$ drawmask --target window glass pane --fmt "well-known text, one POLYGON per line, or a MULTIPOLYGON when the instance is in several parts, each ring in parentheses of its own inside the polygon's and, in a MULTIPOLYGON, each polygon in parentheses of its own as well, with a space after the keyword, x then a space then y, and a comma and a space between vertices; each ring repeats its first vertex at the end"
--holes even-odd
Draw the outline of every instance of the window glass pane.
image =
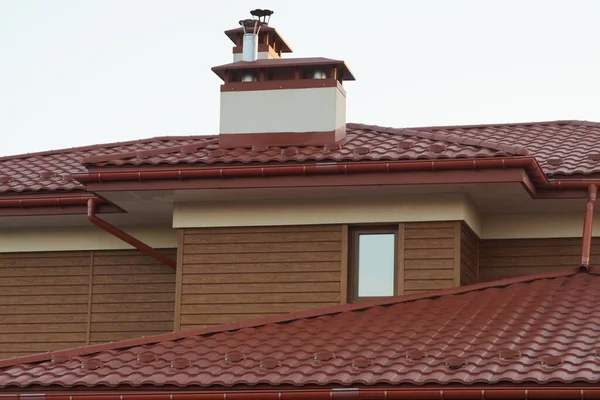
POLYGON ((395 234, 391 233, 385 233, 383 234, 359 234, 358 241, 358 297, 366 297, 394 296, 395 242, 395 234))

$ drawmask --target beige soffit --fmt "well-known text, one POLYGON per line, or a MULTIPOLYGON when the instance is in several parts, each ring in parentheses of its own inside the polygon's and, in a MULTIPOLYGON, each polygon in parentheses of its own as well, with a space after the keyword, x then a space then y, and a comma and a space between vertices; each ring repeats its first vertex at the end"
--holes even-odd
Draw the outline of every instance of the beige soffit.
MULTIPOLYGON (((583 213, 570 213, 566 214, 554 213, 545 213, 541 214, 531 213, 526 214, 509 214, 489 215, 483 216, 482 223, 482 239, 536 238, 550 238, 581 237, 583 229, 583 213)), ((593 232, 593 236, 600 236, 600 224, 595 224, 593 232)))
MULTIPOLYGON (((48 228, 38 229, 32 228, 3 230, 0 234, 0 253, 13 252, 58 251, 103 250, 133 249, 133 247, 102 230, 96 227, 63 227, 59 228, 48 228)), ((125 231, 153 248, 177 248, 177 231, 171 228, 129 228, 125 231)))
POLYGON ((336 199, 269 200, 265 201, 209 202, 179 203, 174 206, 173 226, 177 228, 247 226, 317 225, 322 224, 346 224, 437 221, 465 221, 479 234, 481 223, 477 212, 462 195, 440 195, 434 197, 414 196, 388 197, 379 199, 355 197, 348 197, 336 199))

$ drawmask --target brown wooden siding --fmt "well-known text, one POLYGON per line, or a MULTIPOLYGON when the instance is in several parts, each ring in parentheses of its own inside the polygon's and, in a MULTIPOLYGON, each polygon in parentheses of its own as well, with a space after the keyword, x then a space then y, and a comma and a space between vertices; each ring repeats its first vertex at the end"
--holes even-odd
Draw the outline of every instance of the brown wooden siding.
MULTIPOLYGON (((151 335, 174 330, 175 270, 139 252, 129 251, 94 252, 92 296, 91 331, 90 343, 98 343, 151 335)), ((175 255, 171 250, 168 255, 175 255)))
POLYGON ((51 252, 47 253, 28 253, 0 254, 0 359, 19 355, 78 346, 85 344, 87 327, 90 257, 89 252, 72 252, 64 253, 51 252))
MULTIPOLYGON (((581 255, 581 238, 547 238, 545 239, 517 239, 495 240, 482 240, 480 244, 480 273, 481 281, 486 281, 534 273, 539 273, 579 266, 581 255)), ((592 244, 592 262, 600 262, 600 238, 594 238, 592 244)))
POLYGON ((60 349, 154 333, 173 330, 174 273, 170 267, 159 265, 152 259, 133 250, 122 251, 11 253, 0 254, 0 358, 60 349))
POLYGON ((460 286, 474 284, 479 282, 479 239, 475 233, 464 223, 461 223, 460 230, 461 239, 460 240, 460 286))
POLYGON ((455 240, 455 222, 425 222, 421 223, 404 223, 404 242, 403 250, 404 258, 404 293, 408 294, 439 289, 450 288, 454 286, 456 245, 455 240))
POLYGON ((339 304, 341 300, 341 288, 343 264, 343 227, 339 225, 301 226, 185 229, 183 236, 180 319, 181 329, 217 324, 235 320, 259 317, 339 304))

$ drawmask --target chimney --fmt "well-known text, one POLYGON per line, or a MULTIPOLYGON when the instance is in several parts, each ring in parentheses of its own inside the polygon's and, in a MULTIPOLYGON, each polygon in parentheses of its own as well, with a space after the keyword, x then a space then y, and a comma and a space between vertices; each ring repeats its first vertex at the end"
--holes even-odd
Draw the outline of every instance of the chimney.
POLYGON ((343 140, 346 132, 346 94, 342 85, 344 81, 355 79, 343 61, 324 58, 281 58, 282 54, 293 52, 276 30, 268 25, 273 11, 257 9, 250 12, 253 18, 240 21, 241 27, 224 32, 235 44, 233 51, 235 62, 211 68, 223 81, 221 88, 219 145, 225 148, 246 147, 327 145, 343 140))

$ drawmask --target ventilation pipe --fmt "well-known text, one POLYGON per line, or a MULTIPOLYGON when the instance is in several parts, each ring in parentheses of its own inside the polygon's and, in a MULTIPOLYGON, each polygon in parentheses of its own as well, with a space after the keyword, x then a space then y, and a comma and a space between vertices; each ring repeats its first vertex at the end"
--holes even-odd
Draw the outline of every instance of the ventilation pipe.
POLYGON ((239 23, 242 27, 244 31, 242 47, 242 61, 247 62, 257 61, 258 57, 258 35, 262 25, 267 25, 273 12, 274 11, 263 9, 255 9, 250 12, 254 19, 248 19, 239 21, 239 23))
POLYGON ((88 200, 88 207, 87 216, 89 221, 112 235, 127 243, 156 260, 173 268, 176 269, 176 261, 151 247, 116 227, 101 219, 96 216, 97 200, 92 198, 88 200))
POLYGON ((588 191, 589 191, 584 220, 583 231, 583 241, 582 245, 581 266, 585 268, 589 267, 590 261, 591 246, 593 225, 593 216, 596 202, 597 198, 597 185, 590 185, 588 191))

